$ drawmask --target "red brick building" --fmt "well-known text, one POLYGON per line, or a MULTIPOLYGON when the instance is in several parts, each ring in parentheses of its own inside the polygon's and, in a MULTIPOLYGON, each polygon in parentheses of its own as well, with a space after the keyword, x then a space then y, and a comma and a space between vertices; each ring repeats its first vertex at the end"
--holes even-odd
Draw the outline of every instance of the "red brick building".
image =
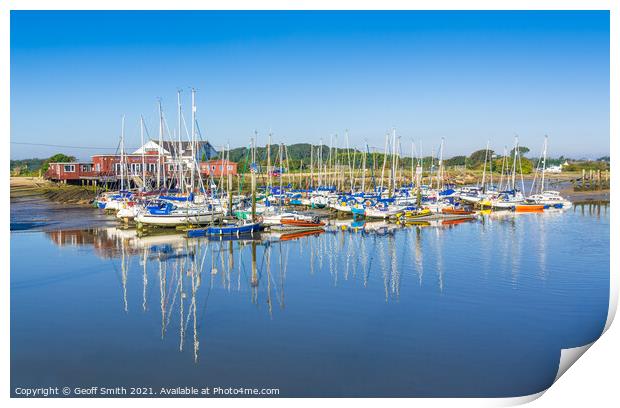
MULTIPOLYGON (((114 154, 104 154, 102 155, 94 155, 91 162, 50 163, 49 168, 45 174, 46 178, 54 181, 78 183, 103 182, 113 182, 119 179, 121 174, 121 156, 114 154)), ((178 173, 179 160, 173 161, 172 154, 166 149, 172 149, 175 145, 170 142, 161 143, 163 147, 158 146, 155 142, 150 141, 135 152, 124 156, 126 168, 124 175, 130 177, 142 177, 143 173, 142 165, 144 161, 146 177, 152 179, 158 175, 158 163, 161 167, 162 176, 169 179, 178 173)), ((217 159, 205 161, 199 163, 200 172, 204 175, 218 177, 222 175, 237 175, 237 163, 217 159)), ((183 167, 188 168, 193 161, 191 154, 187 155, 191 150, 189 146, 182 146, 181 161, 183 167)), ((218 153, 208 144, 201 147, 200 154, 204 157, 208 157, 206 151, 211 155, 218 153)))
POLYGON ((236 175, 237 173, 237 163, 226 160, 219 160, 219 159, 200 163, 200 172, 203 174, 208 176, 211 175, 214 177, 219 177, 223 175, 229 175, 227 174, 236 175))

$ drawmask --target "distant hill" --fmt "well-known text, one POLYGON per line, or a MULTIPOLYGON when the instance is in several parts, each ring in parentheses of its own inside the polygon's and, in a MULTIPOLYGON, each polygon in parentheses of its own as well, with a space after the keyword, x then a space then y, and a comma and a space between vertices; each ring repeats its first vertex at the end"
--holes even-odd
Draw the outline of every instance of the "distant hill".
MULTIPOLYGON (((283 150, 282 155, 284 161, 288 160, 291 168, 296 169, 303 159, 304 167, 309 166, 311 155, 311 145, 314 149, 314 163, 317 163, 318 150, 319 146, 306 143, 299 143, 297 144, 285 145, 285 150, 283 150)), ((246 163, 246 157, 249 163, 249 147, 230 149, 230 160, 234 162, 240 163, 241 169, 246 163)), ((256 158, 259 163, 265 164, 267 157, 267 151, 266 146, 256 146, 256 158)), ((276 144, 270 146, 270 156, 272 164, 279 163, 279 152, 280 146, 276 144)), ((323 162, 327 161, 329 156, 329 147, 325 145, 321 145, 323 162)), ((346 149, 339 149, 335 149, 336 154, 346 154, 346 149)), ((350 148, 350 155, 356 154, 359 155, 361 151, 350 148)), ((221 158, 222 152, 219 152, 221 158)))
MULTIPOLYGON (((294 161, 305 160, 309 160, 311 155, 311 144, 305 143, 285 145, 286 150, 283 154, 283 159, 286 160, 288 152, 288 159, 294 161)), ((236 162, 243 162, 249 154, 249 147, 230 149, 230 160, 236 162)), ((265 145, 260 147, 256 147, 256 155, 258 161, 265 161, 267 157, 267 150, 265 145)), ((271 162, 278 161, 279 159, 279 145, 271 145, 270 150, 271 162)), ((323 160, 326 160, 329 154, 329 147, 323 144, 322 151, 323 160)), ((316 159, 318 146, 314 146, 314 155, 316 159)), ((355 150, 351 149, 351 153, 355 150)), ((337 149, 345 151, 344 149, 337 149)))

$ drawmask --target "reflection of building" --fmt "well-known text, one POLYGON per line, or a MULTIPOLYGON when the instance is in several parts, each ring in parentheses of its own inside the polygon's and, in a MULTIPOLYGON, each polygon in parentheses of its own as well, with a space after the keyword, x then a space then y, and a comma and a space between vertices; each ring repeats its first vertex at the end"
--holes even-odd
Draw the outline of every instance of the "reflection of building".
POLYGON ((46 232, 47 236, 58 246, 92 246, 96 255, 105 259, 119 258, 123 252, 127 255, 133 255, 141 253, 146 249, 152 253, 168 257, 182 255, 186 256, 190 253, 185 251, 186 243, 184 236, 180 234, 153 235, 139 238, 135 230, 128 230, 112 227, 83 230, 67 230, 46 232))
MULTIPOLYGON (((102 258, 107 259, 115 258, 120 256, 123 244, 122 239, 109 235, 106 229, 91 229, 89 230, 66 230, 46 232, 46 234, 57 246, 92 246, 95 254, 102 258)), ((138 251, 129 247, 124 248, 130 253, 137 253, 138 251)))
MULTIPOLYGON (((126 167, 123 173, 129 177, 143 177, 142 164, 144 160, 146 175, 150 178, 157 177, 158 173, 163 177, 169 177, 177 173, 180 165, 186 170, 194 161, 201 162, 200 169, 205 174, 210 174, 206 166, 214 161, 208 161, 217 156, 217 152, 210 143, 203 141, 196 142, 193 150, 190 142, 178 142, 165 141, 160 144, 151 140, 132 153, 123 156, 126 167), (191 155, 194 149, 195 155, 191 155)), ((71 182, 97 181, 102 182, 116 181, 121 176, 121 154, 107 154, 105 155, 92 155, 92 162, 74 162, 50 163, 48 171, 44 174, 46 178, 54 181, 71 182)), ((236 174, 236 163, 230 163, 226 166, 231 166, 232 174, 236 174)))
POLYGON ((58 231, 52 231, 46 233, 53 242, 59 246, 77 246, 93 244, 95 239, 94 235, 91 230, 62 230, 58 231))

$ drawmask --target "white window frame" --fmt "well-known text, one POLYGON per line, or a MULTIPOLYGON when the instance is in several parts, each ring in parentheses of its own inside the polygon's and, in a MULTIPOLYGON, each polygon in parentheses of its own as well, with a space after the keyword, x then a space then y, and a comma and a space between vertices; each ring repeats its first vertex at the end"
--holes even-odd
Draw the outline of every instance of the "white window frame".
POLYGON ((131 163, 130 169, 131 167, 131 173, 135 175, 141 173, 142 169, 141 168, 141 163, 131 163))

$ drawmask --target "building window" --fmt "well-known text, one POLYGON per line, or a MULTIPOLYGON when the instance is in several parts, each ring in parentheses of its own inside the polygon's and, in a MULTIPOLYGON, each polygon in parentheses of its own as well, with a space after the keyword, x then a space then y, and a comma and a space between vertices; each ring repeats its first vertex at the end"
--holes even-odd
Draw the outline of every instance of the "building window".
POLYGON ((95 168, 97 172, 101 171, 101 164, 99 163, 98 162, 95 166, 95 168))
POLYGON ((228 165, 227 168, 228 170, 232 170, 232 165, 228 165))
POLYGON ((64 171, 67 172, 75 172, 75 165, 64 165, 64 171))
POLYGON ((141 172, 141 164, 133 163, 131 165, 131 170, 133 174, 137 174, 141 172))
POLYGON ((154 172, 152 173, 156 172, 157 168, 156 170, 156 163, 148 163, 147 166, 147 168, 149 172, 154 172))
POLYGON ((88 172, 92 171, 92 165, 82 165, 82 171, 84 172, 88 172))

